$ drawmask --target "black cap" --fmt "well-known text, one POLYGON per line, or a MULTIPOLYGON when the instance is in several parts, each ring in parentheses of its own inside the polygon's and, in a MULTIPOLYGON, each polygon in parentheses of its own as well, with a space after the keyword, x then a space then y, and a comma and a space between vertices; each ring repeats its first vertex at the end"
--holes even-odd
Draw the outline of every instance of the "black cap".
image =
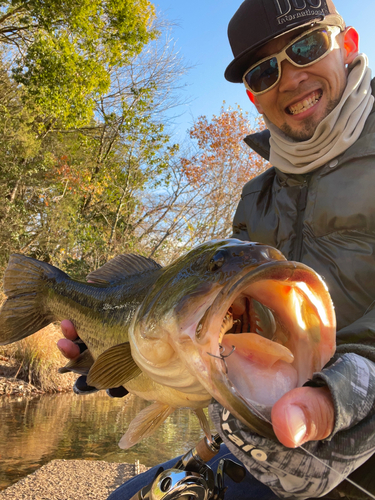
POLYGON ((297 28, 314 23, 324 22, 328 15, 331 22, 324 24, 344 25, 342 18, 338 14, 331 1, 323 0, 245 0, 241 5, 231 20, 228 27, 228 37, 235 59, 230 63, 225 72, 225 77, 229 82, 240 83, 244 73, 252 63, 251 57, 257 49, 272 39, 297 28))

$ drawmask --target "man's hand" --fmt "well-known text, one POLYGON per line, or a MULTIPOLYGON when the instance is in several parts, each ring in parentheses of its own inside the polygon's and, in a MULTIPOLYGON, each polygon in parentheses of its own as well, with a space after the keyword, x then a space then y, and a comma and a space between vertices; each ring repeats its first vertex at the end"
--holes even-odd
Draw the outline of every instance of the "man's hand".
MULTIPOLYGON (((65 338, 61 339, 57 342, 57 346, 62 354, 68 359, 74 359, 80 355, 83 350, 87 349, 86 345, 82 342, 79 345, 74 342, 78 339, 78 335, 72 322, 68 320, 63 320, 60 325, 65 338)), ((94 387, 87 385, 86 380, 86 375, 81 375, 76 381, 73 387, 74 392, 78 394, 89 394, 98 390, 94 387)), ((106 391, 109 396, 115 398, 121 398, 127 395, 128 391, 122 386, 114 388, 111 388, 106 391)))
POLYGON ((333 401, 328 388, 326 387, 315 388, 311 387, 302 387, 291 390, 287 393, 274 404, 271 415, 273 428, 278 439, 285 447, 295 448, 306 442, 325 439, 331 434, 334 426, 335 418, 333 401))
POLYGON ((57 346, 63 355, 68 359, 73 359, 80 355, 80 349, 78 345, 72 342, 78 338, 78 337, 73 324, 68 320, 63 320, 61 323, 62 332, 65 338, 61 339, 57 342, 57 346))

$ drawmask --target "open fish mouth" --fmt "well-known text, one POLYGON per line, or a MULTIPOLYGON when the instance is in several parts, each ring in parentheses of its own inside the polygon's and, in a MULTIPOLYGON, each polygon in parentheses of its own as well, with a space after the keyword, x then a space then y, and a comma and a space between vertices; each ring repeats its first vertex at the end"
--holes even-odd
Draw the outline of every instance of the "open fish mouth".
POLYGON ((272 429, 257 417, 269 418, 272 405, 287 391, 302 385, 326 364, 333 355, 335 347, 335 316, 330 296, 322 279, 308 267, 297 262, 279 261, 263 264, 239 278, 232 280, 222 289, 197 325, 196 338, 210 375, 200 380, 203 386, 226 408, 249 427, 263 435, 272 437, 272 429))

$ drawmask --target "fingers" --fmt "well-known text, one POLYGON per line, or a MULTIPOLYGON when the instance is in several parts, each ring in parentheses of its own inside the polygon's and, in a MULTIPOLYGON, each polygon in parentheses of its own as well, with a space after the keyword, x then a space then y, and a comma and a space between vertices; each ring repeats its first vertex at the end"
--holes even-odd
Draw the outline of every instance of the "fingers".
POLYGON ((78 336, 75 330, 75 328, 72 322, 68 320, 63 320, 61 323, 61 328, 62 332, 65 337, 64 339, 60 339, 57 343, 57 346, 62 354, 69 359, 73 359, 80 355, 80 350, 79 346, 74 343, 73 340, 77 340, 78 336))
POLYGON ((332 432, 335 420, 333 400, 327 387, 316 388, 308 387, 301 387, 288 392, 274 404, 271 415, 272 423, 275 433, 280 442, 287 447, 294 448, 299 446, 308 441, 321 440, 327 438, 332 432))
POLYGON ((61 323, 61 329, 63 334, 67 339, 71 340, 75 340, 78 336, 74 326, 72 322, 68 320, 63 320, 61 323))
POLYGON ((67 358, 69 359, 73 359, 79 356, 80 354, 80 350, 79 346, 70 340, 66 339, 61 339, 57 342, 57 346, 62 354, 67 358))

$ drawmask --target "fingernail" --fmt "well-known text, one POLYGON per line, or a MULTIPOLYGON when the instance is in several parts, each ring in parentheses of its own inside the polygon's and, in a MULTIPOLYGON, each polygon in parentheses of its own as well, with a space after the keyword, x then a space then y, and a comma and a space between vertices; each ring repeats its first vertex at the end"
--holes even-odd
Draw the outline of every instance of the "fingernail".
POLYGON ((286 422, 287 424, 296 446, 299 446, 303 441, 306 435, 307 431, 306 419, 304 413, 300 407, 294 405, 290 405, 285 409, 286 417, 286 422))

